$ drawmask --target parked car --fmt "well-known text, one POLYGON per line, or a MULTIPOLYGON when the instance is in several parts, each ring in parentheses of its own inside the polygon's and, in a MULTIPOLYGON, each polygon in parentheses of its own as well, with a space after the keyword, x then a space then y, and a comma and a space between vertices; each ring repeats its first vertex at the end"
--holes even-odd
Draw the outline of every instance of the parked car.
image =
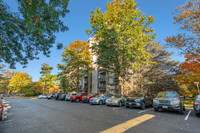
POLYGON ((47 99, 47 95, 43 94, 41 95, 40 96, 39 94, 38 99, 47 99))
POLYGON ((95 97, 90 99, 89 102, 91 104, 97 104, 101 105, 106 104, 106 99, 110 98, 112 95, 106 94, 102 94, 100 95, 99 95, 95 97))
POLYGON ((94 94, 90 94, 86 96, 83 96, 82 98, 82 102, 87 103, 89 103, 89 100, 94 97, 98 96, 98 94, 96 93, 92 93, 94 94))
POLYGON ((51 93, 47 95, 48 100, 49 99, 53 99, 55 95, 54 93, 51 93))
POLYGON ((62 95, 62 93, 56 93, 55 96, 55 100, 59 100, 60 95, 62 95))
POLYGON ((65 100, 66 94, 63 94, 59 96, 59 100, 65 100))
POLYGON ((88 93, 84 92, 82 93, 78 93, 78 94, 74 96, 70 96, 70 101, 73 102, 75 101, 78 102, 82 101, 82 97, 88 95, 88 93))
POLYGON ((2 120, 3 112, 3 107, 2 100, 0 100, 0 122, 2 120))
POLYGON ((3 100, 2 101, 3 107, 2 120, 8 119, 7 118, 7 117, 10 112, 11 106, 9 105, 9 101, 3 100))
POLYGON ((148 106, 152 106, 153 102, 153 96, 149 93, 138 93, 140 94, 135 94, 131 96, 129 96, 126 100, 125 105, 127 108, 132 107, 138 107, 142 109, 144 109, 148 106))
POLYGON ((194 101, 193 105, 195 113, 197 117, 200 117, 200 95, 197 95, 195 100, 194 101))
POLYGON ((3 99, 3 95, 0 94, 0 99, 3 99))
POLYGON ((65 98, 66 101, 69 101, 70 100, 70 96, 75 96, 77 94, 75 93, 69 93, 71 94, 67 94, 65 98))
POLYGON ((183 100, 183 96, 178 96, 180 95, 176 92, 172 91, 162 91, 164 92, 159 92, 156 97, 157 98, 154 98, 153 102, 153 106, 155 111, 164 110, 168 110, 177 111, 182 114, 184 114, 185 107, 184 106, 183 100))
POLYGON ((121 107, 121 106, 125 105, 125 103, 127 96, 125 95, 115 95, 111 97, 106 100, 106 105, 109 106, 117 106, 121 107))

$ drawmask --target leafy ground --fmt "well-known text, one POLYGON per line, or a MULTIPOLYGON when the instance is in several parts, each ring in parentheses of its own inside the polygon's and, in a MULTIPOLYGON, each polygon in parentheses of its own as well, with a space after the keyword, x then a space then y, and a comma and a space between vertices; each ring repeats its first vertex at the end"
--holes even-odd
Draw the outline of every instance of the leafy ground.
POLYGON ((193 108, 193 99, 191 98, 186 98, 188 99, 184 99, 184 103, 185 107, 192 108, 193 108))

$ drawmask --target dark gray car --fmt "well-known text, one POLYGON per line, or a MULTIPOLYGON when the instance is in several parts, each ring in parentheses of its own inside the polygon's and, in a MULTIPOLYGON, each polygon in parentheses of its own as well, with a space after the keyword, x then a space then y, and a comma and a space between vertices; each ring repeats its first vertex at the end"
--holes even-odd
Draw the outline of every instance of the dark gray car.
POLYGON ((153 106, 155 111, 164 110, 168 110, 177 111, 182 114, 184 114, 185 106, 184 108, 183 100, 183 96, 178 96, 180 95, 176 92, 172 91, 162 91, 164 92, 159 92, 156 97, 157 98, 154 98, 153 102, 153 106))
POLYGON ((195 100, 194 101, 193 105, 195 113, 197 117, 200 117, 200 95, 197 95, 195 100))
POLYGON ((153 96, 149 93, 138 93, 140 94, 135 94, 131 96, 129 96, 126 100, 125 105, 127 108, 132 107, 137 107, 143 109, 144 109, 148 106, 152 106, 153 102, 153 96))

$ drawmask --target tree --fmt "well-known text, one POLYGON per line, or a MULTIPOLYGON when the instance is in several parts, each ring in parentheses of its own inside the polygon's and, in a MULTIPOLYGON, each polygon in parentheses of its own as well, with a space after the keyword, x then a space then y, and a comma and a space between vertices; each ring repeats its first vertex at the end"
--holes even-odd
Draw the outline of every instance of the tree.
POLYGON ((108 2, 106 7, 107 11, 104 13, 99 10, 101 9, 96 9, 96 11, 91 11, 90 20, 92 30, 87 30, 87 33, 95 36, 96 43, 93 46, 93 51, 98 57, 97 64, 104 68, 106 72, 110 73, 114 73, 118 80, 119 79, 118 89, 116 89, 116 93, 121 93, 120 88, 124 81, 123 81, 125 73, 130 68, 138 69, 138 64, 145 61, 148 65, 147 59, 151 56, 145 49, 145 45, 151 42, 155 36, 154 29, 149 26, 150 24, 154 22, 154 18, 152 16, 146 17, 141 11, 136 8, 137 4, 132 0, 115 0, 112 2, 108 2))
MULTIPOLYGON (((80 41, 78 40, 73 42, 67 47, 65 47, 65 50, 62 55, 63 57, 62 62, 66 63, 64 64, 58 64, 58 68, 63 71, 62 72, 61 75, 67 76, 68 76, 67 79, 74 80, 72 81, 76 82, 76 91, 79 92, 80 90, 80 86, 79 88, 80 81, 84 74, 85 74, 92 69, 91 66, 91 55, 89 49, 89 45, 87 42, 83 41, 80 41)), ((63 78, 62 76, 60 77, 63 78)))
POLYGON ((56 82, 56 75, 51 75, 51 72, 53 69, 54 68, 48 65, 50 64, 44 63, 43 62, 40 73, 42 77, 38 80, 43 83, 44 83, 43 95, 44 94, 46 93, 46 89, 53 86, 54 82, 55 80, 56 82))
POLYGON ((43 91, 43 84, 39 82, 32 82, 23 87, 23 92, 25 95, 23 96, 31 96, 41 94, 43 91))
POLYGON ((175 11, 177 14, 176 18, 175 16, 174 18, 175 22, 174 23, 180 27, 180 32, 176 35, 169 37, 166 38, 167 45, 177 48, 178 48, 183 51, 181 52, 186 55, 191 54, 200 54, 200 0, 188 0, 188 1, 185 5, 181 5, 181 6, 175 9, 175 11))
MULTIPOLYGON (((18 62, 23 65, 26 65, 28 62, 28 60, 38 59, 39 52, 41 52, 49 58, 50 53, 50 49, 55 42, 55 37, 54 33, 61 31, 63 32, 69 30, 63 23, 60 18, 65 16, 69 11, 67 8, 69 0, 18 0, 18 6, 19 12, 15 13, 11 12, 9 6, 2 0, 0 0, 0 22, 1 20, 0 27, 1 31, 0 32, 0 62, 4 62, 10 64, 10 68, 14 68, 16 63, 18 62)), ((62 44, 58 43, 58 48, 60 48, 62 44)))
POLYGON ((200 82, 200 55, 188 55, 184 57, 186 58, 185 62, 184 62, 179 65, 179 67, 182 71, 182 73, 176 76, 178 77, 176 77, 177 81, 181 84, 184 84, 192 86, 194 86, 194 82, 200 82))
POLYGON ((154 41, 153 42, 149 44, 145 47, 147 51, 151 54, 151 56, 148 60, 153 63, 147 66, 145 63, 141 64, 140 63, 139 69, 135 70, 133 69, 129 70, 126 76, 125 81, 126 92, 132 92, 130 91, 137 92, 141 92, 148 91, 148 90, 152 93, 156 94, 160 91, 166 90, 170 90, 179 91, 179 87, 175 80, 173 79, 179 70, 178 67, 179 62, 173 61, 175 60, 170 60, 170 57, 173 53, 168 52, 165 47, 164 47, 159 43, 161 42, 154 41))
POLYGON ((3 74, 1 78, 0 79, 0 90, 4 93, 9 93, 9 87, 8 87, 10 80, 16 73, 13 71, 7 70, 3 70, 3 74))
POLYGON ((11 92, 13 92, 22 93, 23 91, 23 87, 24 87, 31 83, 32 81, 31 82, 32 78, 26 73, 15 72, 17 73, 11 78, 8 86, 11 92))

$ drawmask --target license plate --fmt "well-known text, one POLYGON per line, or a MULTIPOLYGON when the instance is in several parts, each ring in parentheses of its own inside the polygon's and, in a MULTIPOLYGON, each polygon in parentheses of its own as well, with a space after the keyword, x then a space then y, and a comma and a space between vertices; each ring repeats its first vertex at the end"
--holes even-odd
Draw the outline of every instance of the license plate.
POLYGON ((162 108, 167 109, 169 107, 167 106, 162 106, 162 108))

